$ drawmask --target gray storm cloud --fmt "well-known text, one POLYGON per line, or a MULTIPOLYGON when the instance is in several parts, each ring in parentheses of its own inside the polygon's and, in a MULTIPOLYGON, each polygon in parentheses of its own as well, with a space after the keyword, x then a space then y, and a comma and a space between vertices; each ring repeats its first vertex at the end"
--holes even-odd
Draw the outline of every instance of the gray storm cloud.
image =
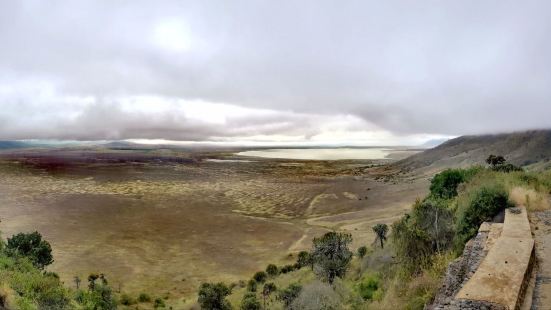
POLYGON ((551 127, 551 43, 548 37, 551 26, 551 1, 228 1, 4 1, 0 5, 0 117, 1 139, 38 138, 78 139, 160 138, 183 140, 200 140, 221 137, 286 134, 309 137, 318 134, 316 126, 335 115, 351 115, 364 121, 349 125, 359 130, 385 130, 397 135, 433 134, 454 135, 551 127), (185 112, 155 111, 122 109, 120 100, 143 95, 221 103, 250 109, 240 117, 234 115, 215 125, 185 112), (94 104, 77 104, 90 99, 94 104), (272 111, 258 114, 252 110, 272 111))

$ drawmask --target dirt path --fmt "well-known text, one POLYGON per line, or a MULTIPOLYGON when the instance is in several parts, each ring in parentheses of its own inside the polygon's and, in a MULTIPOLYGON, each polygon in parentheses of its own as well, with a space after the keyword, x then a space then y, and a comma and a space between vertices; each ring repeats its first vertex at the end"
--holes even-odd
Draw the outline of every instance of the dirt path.
POLYGON ((534 232, 534 236, 536 244, 537 271, 532 305, 531 309, 546 310, 551 308, 551 210, 546 210, 548 211, 536 212, 532 218, 532 225, 534 232))

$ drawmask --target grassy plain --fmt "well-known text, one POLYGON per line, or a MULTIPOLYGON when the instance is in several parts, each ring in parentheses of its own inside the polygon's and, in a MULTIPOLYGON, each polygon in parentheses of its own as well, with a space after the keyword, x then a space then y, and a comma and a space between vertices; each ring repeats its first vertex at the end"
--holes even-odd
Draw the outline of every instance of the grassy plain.
POLYGON ((229 153, 211 151, 207 152, 158 151, 152 156, 151 151, 39 151, 11 154, 0 161, 0 199, 1 229, 5 237, 17 232, 38 230, 53 246, 55 262, 49 269, 58 272, 65 283, 72 286, 72 278, 77 275, 84 279, 91 272, 105 273, 115 289, 134 294, 145 292, 180 303, 193 298, 200 283, 206 281, 224 281, 228 283, 248 279, 255 271, 263 270, 268 263, 282 264, 294 260, 287 255, 310 247, 312 238, 328 230, 343 230, 353 234, 355 246, 371 243, 374 237, 371 228, 377 222, 391 223, 409 209, 413 200, 426 194, 428 179, 402 176, 399 171, 389 170, 377 165, 389 161, 307 161, 258 159, 250 158, 246 161, 223 161, 237 158, 229 153), (214 162, 205 158, 223 159, 214 162))

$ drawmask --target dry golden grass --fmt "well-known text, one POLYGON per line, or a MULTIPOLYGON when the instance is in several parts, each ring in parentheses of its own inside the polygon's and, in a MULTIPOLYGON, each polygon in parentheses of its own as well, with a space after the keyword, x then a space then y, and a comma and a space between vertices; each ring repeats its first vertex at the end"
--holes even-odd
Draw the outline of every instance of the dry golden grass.
POLYGON ((550 204, 548 195, 544 193, 538 192, 533 189, 519 186, 511 188, 509 198, 517 205, 523 205, 530 211, 540 211, 547 210, 551 207, 550 204))

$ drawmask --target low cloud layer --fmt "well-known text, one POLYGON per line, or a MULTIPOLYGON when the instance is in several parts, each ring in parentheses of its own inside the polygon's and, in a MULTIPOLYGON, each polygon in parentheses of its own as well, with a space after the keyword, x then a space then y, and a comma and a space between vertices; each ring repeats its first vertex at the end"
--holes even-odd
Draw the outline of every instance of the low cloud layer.
POLYGON ((160 139, 201 141, 266 140, 329 141, 353 137, 353 141, 413 143, 425 138, 551 127, 551 42, 547 39, 551 25, 551 4, 546 1, 422 1, 300 1, 255 2, 235 1, 224 3, 209 1, 13 1, 0 3, 0 139, 66 139, 89 140, 122 139, 160 139))

